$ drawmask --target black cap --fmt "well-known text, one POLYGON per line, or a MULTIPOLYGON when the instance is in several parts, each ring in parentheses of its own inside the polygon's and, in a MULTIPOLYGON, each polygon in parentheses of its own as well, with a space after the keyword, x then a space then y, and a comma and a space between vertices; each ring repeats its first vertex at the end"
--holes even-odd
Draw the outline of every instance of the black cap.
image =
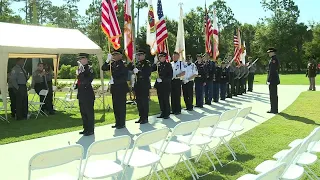
POLYGON ((157 55, 160 57, 167 56, 167 53, 163 52, 161 52, 157 55))
POLYGON ((175 54, 179 55, 179 53, 175 51, 174 52, 173 54, 175 54))
POLYGON ((89 56, 89 54, 85 53, 79 53, 78 58, 88 58, 89 56))
POLYGON ((138 55, 141 54, 145 54, 147 53, 143 50, 142 49, 138 50, 136 54, 138 55))
POLYGON ((274 48, 269 48, 267 51, 267 53, 273 52, 277 52, 278 51, 274 48))
POLYGON ((122 50, 118 49, 119 50, 114 50, 110 53, 113 55, 120 54, 122 54, 122 50))

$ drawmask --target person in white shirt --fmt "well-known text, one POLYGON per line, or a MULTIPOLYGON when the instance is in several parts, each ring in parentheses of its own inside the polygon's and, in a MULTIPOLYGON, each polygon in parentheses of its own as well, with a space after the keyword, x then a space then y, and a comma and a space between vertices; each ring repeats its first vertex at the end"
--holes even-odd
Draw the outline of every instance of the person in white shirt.
POLYGON ((193 110, 193 94, 194 78, 197 77, 198 73, 198 71, 196 66, 193 62, 192 64, 192 59, 191 55, 188 55, 186 61, 186 63, 184 63, 185 71, 185 75, 183 79, 183 83, 182 87, 184 100, 186 105, 186 110, 191 111, 193 110))
POLYGON ((181 114, 181 91, 182 79, 185 74, 184 64, 185 63, 180 60, 179 61, 180 56, 178 52, 174 52, 173 57, 173 62, 171 62, 172 67, 173 71, 173 77, 171 83, 171 106, 172 114, 178 115, 181 114))

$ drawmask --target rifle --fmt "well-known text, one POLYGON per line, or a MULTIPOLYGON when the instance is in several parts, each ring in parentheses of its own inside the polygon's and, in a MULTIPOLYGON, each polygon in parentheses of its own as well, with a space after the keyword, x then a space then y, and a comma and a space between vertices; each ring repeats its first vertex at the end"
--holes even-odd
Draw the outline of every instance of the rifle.
POLYGON ((258 57, 255 61, 248 66, 248 69, 252 67, 259 59, 258 57))

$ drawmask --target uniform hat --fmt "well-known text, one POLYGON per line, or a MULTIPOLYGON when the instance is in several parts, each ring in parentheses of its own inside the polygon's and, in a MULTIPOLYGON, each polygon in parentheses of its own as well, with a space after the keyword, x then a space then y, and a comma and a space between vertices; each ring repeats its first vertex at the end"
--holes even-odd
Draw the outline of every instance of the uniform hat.
POLYGON ((138 50, 136 54, 138 55, 141 54, 145 54, 147 53, 143 50, 142 49, 138 50))
POLYGON ((78 58, 88 58, 89 56, 89 54, 85 53, 79 53, 78 58))
POLYGON ((119 48, 118 50, 114 50, 110 53, 113 55, 120 54, 122 54, 122 52, 119 48))
POLYGON ((164 57, 167 56, 167 53, 163 52, 161 52, 157 55, 160 57, 164 57))
POLYGON ((278 51, 274 48, 269 48, 267 51, 267 53, 273 52, 277 52, 278 51))
POLYGON ((179 55, 179 53, 175 51, 174 52, 173 54, 175 54, 179 55))

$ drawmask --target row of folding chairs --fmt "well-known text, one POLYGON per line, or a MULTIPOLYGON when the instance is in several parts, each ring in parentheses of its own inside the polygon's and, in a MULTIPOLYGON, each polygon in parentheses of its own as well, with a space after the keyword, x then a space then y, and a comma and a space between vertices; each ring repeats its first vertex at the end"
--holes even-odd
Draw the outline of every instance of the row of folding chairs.
POLYGON ((305 173, 309 179, 319 179, 309 166, 315 164, 318 160, 316 153, 320 153, 320 127, 317 127, 306 137, 303 139, 299 139, 295 140, 289 144, 290 149, 286 149, 281 151, 277 153, 273 156, 274 160, 267 160, 258 165, 255 169, 256 172, 261 174, 255 175, 251 174, 247 174, 239 178, 238 180, 265 179, 282 179, 291 180, 300 179, 305 173), (279 169, 275 171, 273 170, 278 168, 279 169), (279 167, 281 164, 281 168, 279 167))
POLYGON ((39 115, 49 116, 42 110, 42 106, 46 105, 45 104, 45 101, 47 97, 48 93, 48 90, 44 90, 44 89, 39 92, 39 96, 44 96, 44 99, 41 101, 36 101, 35 98, 37 95, 36 91, 34 89, 30 89, 32 90, 29 90, 28 94, 31 95, 31 99, 32 100, 28 101, 30 117, 31 115, 35 115, 35 119, 37 119, 39 115))
MULTIPOLYGON (((244 120, 237 126, 233 123, 236 118, 240 117, 245 119, 251 110, 251 107, 242 109, 234 109, 226 111, 220 115, 213 115, 202 117, 201 119, 186 122, 182 122, 175 126, 172 131, 168 128, 159 129, 143 133, 138 136, 134 143, 133 148, 129 150, 131 143, 131 137, 126 135, 94 142, 88 149, 86 157, 86 161, 82 164, 82 159, 84 152, 82 145, 74 145, 37 154, 32 157, 29 163, 29 180, 31 179, 31 174, 32 170, 40 169, 62 165, 79 159, 79 172, 76 178, 100 178, 115 177, 119 179, 128 179, 125 175, 128 167, 134 168, 151 167, 149 174, 149 180, 155 174, 158 179, 161 179, 158 173, 158 166, 162 169, 167 179, 171 179, 162 164, 161 160, 164 154, 176 155, 180 157, 177 164, 182 160, 194 180, 200 178, 194 167, 190 161, 190 157, 186 154, 191 151, 192 146, 197 146, 201 147, 201 152, 198 157, 196 163, 200 158, 204 154, 212 164, 214 170, 216 170, 213 162, 208 153, 210 151, 217 157, 215 153, 215 149, 208 147, 214 138, 219 138, 221 143, 222 141, 235 157, 234 152, 226 140, 225 141, 226 134, 235 136, 238 131, 234 131, 232 128, 241 126, 244 120), (92 161, 91 157, 99 155, 106 155, 111 153, 117 153, 117 158, 120 162, 109 160, 104 160, 92 161), (227 128, 219 127, 220 122, 231 121, 227 128), (154 151, 145 149, 145 147, 151 147, 154 151), (202 135, 195 135, 198 131, 202 135)), ((59 178, 72 179, 70 175, 63 176, 59 173, 59 178)), ((58 177, 52 177, 53 179, 58 177)))

